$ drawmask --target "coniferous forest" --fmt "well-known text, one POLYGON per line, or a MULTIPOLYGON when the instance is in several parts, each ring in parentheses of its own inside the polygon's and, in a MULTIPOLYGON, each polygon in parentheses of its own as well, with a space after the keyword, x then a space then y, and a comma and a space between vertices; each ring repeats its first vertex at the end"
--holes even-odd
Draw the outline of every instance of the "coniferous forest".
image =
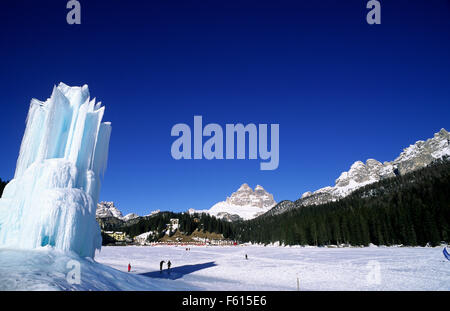
MULTIPOLYGON (((104 227, 103 230, 117 230, 124 231, 131 237, 150 231, 157 231, 162 235, 171 218, 179 218, 179 230, 187 235, 197 230, 223 234, 224 238, 244 242, 249 242, 266 244, 278 242, 287 245, 368 245, 372 243, 376 245, 388 245, 424 246, 428 244, 433 246, 450 241, 450 160, 438 160, 425 168, 404 175, 386 179, 357 190, 350 195, 338 201, 314 206, 300 206, 299 201, 295 202, 297 208, 278 215, 270 216, 263 215, 251 220, 231 223, 205 214, 196 214, 165 212, 143 218, 131 225, 120 224, 114 227, 104 227)), ((0 179, 0 196, 6 184, 0 179)))
POLYGON ((279 215, 271 216, 261 216, 255 219, 237 224, 234 228, 233 238, 245 242, 266 243, 279 242, 288 245, 327 245, 334 244, 367 245, 371 243, 378 245, 396 245, 401 244, 411 246, 439 245, 441 241, 450 241, 450 161, 438 161, 427 167, 402 176, 393 177, 367 186, 356 191, 349 196, 339 201, 316 206, 300 207, 279 215))
POLYGON ((122 230, 127 233, 131 238, 142 233, 152 231, 157 231, 160 235, 155 237, 160 239, 164 234, 164 230, 172 217, 179 219, 179 230, 188 235, 192 234, 195 230, 199 230, 207 232, 223 234, 224 238, 232 238, 232 230, 233 224, 227 221, 221 220, 207 214, 195 214, 191 215, 187 213, 162 212, 152 216, 143 218, 135 224, 123 227, 122 230))

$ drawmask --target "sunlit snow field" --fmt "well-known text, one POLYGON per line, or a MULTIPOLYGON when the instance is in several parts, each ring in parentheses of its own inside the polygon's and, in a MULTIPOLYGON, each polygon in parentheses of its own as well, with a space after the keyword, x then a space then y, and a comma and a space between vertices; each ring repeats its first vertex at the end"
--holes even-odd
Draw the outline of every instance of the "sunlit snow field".
POLYGON ((178 284, 186 290, 194 289, 209 290, 297 290, 297 277, 300 290, 450 290, 450 262, 444 258, 441 247, 433 248, 392 248, 382 247, 360 248, 313 248, 291 247, 236 246, 220 247, 215 246, 191 247, 190 252, 183 247, 156 246, 152 247, 126 246, 128 247, 104 247, 96 256, 96 261, 125 272, 129 262, 132 266, 131 273, 145 276, 157 282, 165 280, 174 286, 178 284), (158 264, 162 260, 173 262, 170 275, 165 270, 161 275, 158 264), (244 258, 248 254, 248 261, 244 258))
POLYGON ((94 260, 47 247, 31 250, 21 250, 0 248, 0 290, 284 290, 297 290, 297 285, 301 291, 318 290, 450 290, 450 262, 444 258, 441 247, 431 248, 313 248, 291 247, 235 246, 222 247, 212 246, 193 247, 187 252, 184 247, 164 246, 147 247, 131 246, 103 247, 94 260), (68 277, 74 261, 79 263, 80 283, 72 283, 68 277), (159 265, 161 260, 173 262, 170 274, 165 270, 160 274, 159 265), (127 272, 128 262, 132 265, 131 273, 127 272))

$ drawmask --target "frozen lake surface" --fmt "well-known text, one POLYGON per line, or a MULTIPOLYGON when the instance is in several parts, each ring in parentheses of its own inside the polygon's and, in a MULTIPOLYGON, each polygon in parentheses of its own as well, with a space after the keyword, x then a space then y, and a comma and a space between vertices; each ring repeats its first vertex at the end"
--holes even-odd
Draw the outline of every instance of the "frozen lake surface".
POLYGON ((450 290, 450 262, 445 259, 442 253, 442 247, 432 248, 323 248, 236 246, 221 247, 213 246, 192 246, 190 251, 186 251, 185 247, 163 246, 146 247, 132 246, 116 247, 103 247, 94 260, 48 247, 30 250, 0 248, 0 290, 187 290, 191 291, 204 290, 297 290, 297 283, 301 291, 323 290, 450 290), (161 260, 172 262, 171 272, 159 270, 159 264, 161 260), (132 265, 131 273, 127 272, 128 262, 132 265), (80 282, 72 282, 78 273, 80 282))
POLYGON ((165 246, 127 246, 125 247, 104 247, 95 257, 95 261, 125 272, 129 262, 132 266, 131 274, 146 276, 156 287, 164 286, 160 281, 168 282, 172 288, 190 290, 297 290, 297 277, 300 290, 450 290, 450 262, 445 259, 442 253, 442 247, 430 248, 377 247, 363 248, 313 248, 291 247, 235 246, 222 247, 212 246, 192 246, 189 252, 185 247, 165 246), (159 273, 159 264, 161 260, 172 262, 171 273, 159 273), (248 261, 244 258, 248 254, 248 261))

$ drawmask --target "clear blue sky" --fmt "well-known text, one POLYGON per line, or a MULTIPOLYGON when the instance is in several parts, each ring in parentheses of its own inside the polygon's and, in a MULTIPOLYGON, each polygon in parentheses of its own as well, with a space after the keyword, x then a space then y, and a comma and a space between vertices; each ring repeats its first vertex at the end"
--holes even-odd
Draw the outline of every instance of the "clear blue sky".
POLYGON ((70 85, 89 84, 91 95, 106 104, 105 121, 111 121, 113 126, 108 167, 102 189, 101 200, 115 201, 124 213, 135 212, 142 215, 156 209, 182 211, 189 208, 204 209, 223 199, 246 181, 252 187, 260 183, 279 200, 297 199, 303 192, 334 184, 334 180, 355 161, 374 158, 380 161, 392 160, 406 147, 418 140, 428 138, 443 127, 450 130, 450 0, 405 1, 382 1, 382 25, 371 26, 366 23, 366 0, 277 1, 215 0, 106 1, 80 0, 82 8, 82 25, 66 24, 66 1, 31 1, 17 0, 3 3, 0 12, 0 106, 0 131, 1 135, 0 174, 1 179, 12 179, 24 128, 24 123, 31 98, 45 99, 50 96, 53 85, 62 81, 70 85), (276 171, 259 171, 259 160, 173 160, 170 154, 172 125, 182 122, 193 125, 193 115, 202 115, 205 123, 280 123, 280 165, 276 171))

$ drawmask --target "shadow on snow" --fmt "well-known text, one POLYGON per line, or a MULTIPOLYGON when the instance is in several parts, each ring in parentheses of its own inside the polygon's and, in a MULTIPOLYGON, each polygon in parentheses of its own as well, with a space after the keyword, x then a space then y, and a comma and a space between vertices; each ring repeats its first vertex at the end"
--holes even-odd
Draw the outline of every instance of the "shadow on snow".
POLYGON ((215 262, 208 262, 200 264, 188 265, 170 268, 170 273, 166 268, 162 271, 157 271, 142 273, 140 275, 152 278, 169 279, 173 280, 178 279, 188 274, 204 269, 216 266, 215 262))

